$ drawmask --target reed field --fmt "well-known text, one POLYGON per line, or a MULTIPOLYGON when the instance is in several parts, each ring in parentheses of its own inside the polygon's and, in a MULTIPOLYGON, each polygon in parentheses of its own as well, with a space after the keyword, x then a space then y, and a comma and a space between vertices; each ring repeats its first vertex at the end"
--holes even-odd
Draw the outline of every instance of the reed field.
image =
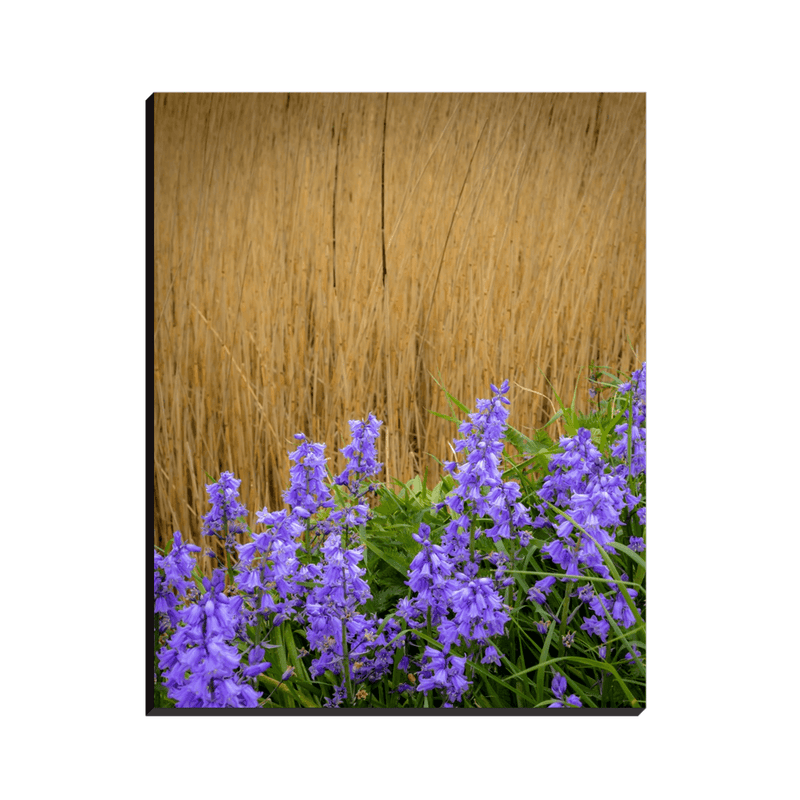
MULTIPOLYGON (((251 510, 281 508, 296 432, 326 444, 331 472, 339 472, 347 460, 337 451, 350 441, 349 419, 380 418, 381 481, 427 474, 428 487, 443 478, 439 460, 451 459, 455 425, 429 412, 451 413, 439 383, 468 406, 508 378, 513 427, 530 437, 553 416, 560 398, 589 407, 587 368, 595 362, 629 374, 645 361, 645 95, 639 94, 155 94, 155 247, 154 326, 155 544, 164 549, 178 530, 186 542, 209 546, 200 534, 209 499, 205 488, 227 470, 237 473, 242 503, 251 510)), ((201 554, 197 564, 209 573, 209 559, 201 554)))

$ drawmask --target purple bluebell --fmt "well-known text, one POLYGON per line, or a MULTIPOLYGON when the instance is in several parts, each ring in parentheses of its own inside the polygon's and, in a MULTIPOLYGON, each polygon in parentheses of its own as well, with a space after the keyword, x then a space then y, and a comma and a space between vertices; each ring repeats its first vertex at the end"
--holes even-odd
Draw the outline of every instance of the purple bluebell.
POLYGON ((173 545, 169 554, 162 556, 154 550, 154 579, 155 609, 156 613, 166 614, 171 627, 175 627, 178 620, 177 606, 186 595, 193 583, 190 578, 196 562, 190 554, 201 552, 201 548, 193 544, 183 544, 180 531, 175 531, 173 538, 173 545))
POLYGON ((504 634, 505 623, 511 619, 505 609, 502 598, 494 587, 492 579, 487 577, 469 577, 462 573, 458 573, 459 585, 453 592, 450 601, 458 633, 465 641, 476 641, 485 645, 490 637, 504 634))
POLYGON ((546 635, 552 620, 539 619, 536 622, 537 631, 542 635, 546 635))
POLYGON ((624 656, 625 660, 630 663, 634 663, 641 658, 642 654, 637 647, 634 646, 632 647, 633 653, 627 651, 624 656))
POLYGON ((407 585, 412 589, 413 597, 398 603, 398 613, 406 619, 412 627, 419 627, 426 623, 429 609, 431 624, 435 626, 448 614, 449 601, 456 584, 453 578, 454 566, 443 547, 431 542, 429 525, 421 523, 417 532, 412 535, 413 539, 421 545, 421 549, 414 557, 409 567, 407 585))
POLYGON ((300 443, 295 451, 289 453, 289 457, 294 463, 290 470, 290 487, 283 494, 283 498, 295 516, 307 518, 321 509, 330 509, 335 505, 326 482, 326 459, 324 453, 326 444, 310 442, 302 432, 294 436, 300 443))
POLYGON ((621 384, 617 390, 622 394, 632 394, 631 401, 631 409, 625 409, 624 416, 628 421, 615 427, 615 432, 620 436, 611 449, 613 456, 627 463, 628 451, 628 431, 630 426, 631 434, 631 456, 630 475, 635 477, 646 472, 646 361, 640 369, 633 372, 631 381, 621 384))
POLYGON ((552 692, 559 699, 555 702, 551 703, 548 707, 553 708, 576 707, 583 707, 578 695, 572 694, 566 697, 564 696, 567 690, 567 682, 564 676, 556 672, 551 685, 552 692))
POLYGON ((222 472, 217 482, 205 486, 212 508, 202 519, 202 536, 215 536, 224 542, 226 550, 232 551, 235 546, 234 535, 247 533, 247 526, 237 522, 238 518, 248 516, 248 511, 245 506, 240 503, 238 499, 241 480, 235 478, 233 472, 222 472))
POLYGON ((159 663, 169 695, 176 703, 176 707, 256 707, 261 694, 253 688, 252 683, 260 673, 270 667, 269 662, 263 662, 263 648, 252 648, 246 664, 242 664, 240 651, 232 642, 242 633, 241 616, 242 597, 238 596, 231 598, 224 594, 224 570, 215 570, 211 579, 203 578, 205 593, 198 602, 179 611, 181 623, 159 654, 159 663))
MULTIPOLYGON (((624 597, 621 591, 619 591, 614 583, 608 584, 616 590, 611 611, 612 617, 624 628, 628 628, 634 624, 635 618, 631 609, 624 597)), ((638 591, 628 586, 626 589, 632 600, 638 595, 638 591)), ((628 576, 623 573, 622 579, 626 580, 628 576)))
POLYGON ((583 617, 583 623, 580 628, 589 634, 599 636, 602 642, 606 642, 610 628, 610 624, 606 618, 598 618, 595 614, 591 617, 583 617))
POLYGON ((466 679, 465 672, 466 656, 447 655, 434 647, 428 646, 424 650, 425 662, 421 668, 417 690, 426 693, 434 689, 441 689, 446 695, 448 701, 443 704, 448 707, 457 702, 461 702, 464 693, 472 683, 466 679))
POLYGON ((546 576, 546 577, 536 582, 532 588, 528 590, 528 597, 531 601, 542 605, 546 602, 546 598, 556 581, 556 578, 552 576, 546 576))
POLYGON ((459 432, 467 438, 454 441, 454 452, 464 454, 463 462, 445 462, 445 468, 454 476, 456 485, 439 507, 448 506, 456 517, 445 527, 442 544, 456 564, 469 559, 470 534, 474 539, 484 535, 493 540, 518 537, 521 545, 527 545, 529 534, 523 529, 532 524, 527 509, 519 502, 520 490, 516 483, 503 481, 501 468, 508 411, 505 407, 511 403, 504 395, 508 392, 509 383, 506 379, 500 386, 490 385, 494 395, 491 399, 477 400, 477 410, 459 425, 459 432), (475 520, 488 517, 493 522, 485 531, 475 520))
MULTIPOLYGON (((383 467, 382 463, 377 462, 377 453, 375 444, 382 422, 370 413, 366 421, 356 420, 350 420, 349 424, 351 429, 352 441, 340 451, 348 460, 345 470, 334 480, 337 485, 347 486, 354 496, 361 494, 363 481, 368 481, 377 475, 383 467)), ((374 489, 374 485, 370 484, 366 489, 370 490, 374 489)))
POLYGON ((607 463, 593 441, 589 430, 581 427, 574 437, 563 437, 560 442, 563 451, 551 459, 549 466, 551 474, 546 477, 539 492, 540 498, 564 509, 564 514, 556 512, 554 523, 545 516, 546 502, 538 507, 542 514, 534 523, 534 527, 552 527, 556 536, 542 548, 543 555, 561 568, 570 582, 574 581, 589 569, 601 577, 608 578, 609 572, 599 549, 613 552, 612 544, 623 522, 621 514, 625 509, 632 510, 640 499, 631 493, 623 474, 622 465, 615 467, 607 463))
MULTIPOLYGON (((315 677, 329 670, 338 675, 344 675, 344 654, 343 633, 347 638, 348 646, 359 638, 370 623, 359 607, 371 597, 370 589, 362 577, 366 571, 358 565, 363 557, 363 546, 345 550, 340 532, 330 532, 321 546, 324 559, 321 572, 313 588, 306 597, 303 618, 310 649, 319 653, 318 657, 312 660, 310 674, 315 677)), ((352 663, 348 663, 348 669, 352 670, 352 663)), ((347 661, 354 660, 350 654, 347 661)))

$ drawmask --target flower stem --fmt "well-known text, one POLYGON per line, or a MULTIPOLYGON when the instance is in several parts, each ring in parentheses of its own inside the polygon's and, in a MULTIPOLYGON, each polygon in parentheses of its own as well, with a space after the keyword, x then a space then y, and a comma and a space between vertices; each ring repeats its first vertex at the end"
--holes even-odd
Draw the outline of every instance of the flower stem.
POLYGON ((566 590, 559 634, 560 638, 559 645, 559 651, 562 655, 565 649, 563 641, 566 631, 568 621, 571 591, 571 585, 569 582, 566 586, 566 590))
MULTIPOLYGON (((347 640, 346 619, 343 615, 342 622, 342 651, 343 655, 347 703, 351 702, 352 692, 348 647, 347 640)), ((343 561, 342 572, 342 584, 343 602, 346 597, 346 580, 347 562, 346 557, 348 538, 348 527, 345 525, 343 533, 343 542, 342 557, 343 561)))

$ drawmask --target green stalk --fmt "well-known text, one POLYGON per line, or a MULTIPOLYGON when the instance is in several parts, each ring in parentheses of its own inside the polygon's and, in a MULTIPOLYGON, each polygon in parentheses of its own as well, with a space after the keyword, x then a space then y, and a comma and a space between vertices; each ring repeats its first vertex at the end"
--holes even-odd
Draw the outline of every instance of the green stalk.
POLYGON ((474 533, 474 529, 471 521, 470 528, 470 559, 474 564, 474 552, 475 548, 474 533))
MULTIPOLYGON (((344 664, 347 698, 348 704, 353 696, 351 681, 348 648, 347 641, 346 620, 343 616, 342 621, 342 645, 344 664)), ((343 558, 345 565, 343 568, 343 597, 345 597, 346 585, 346 559, 343 558)), ((343 557, 347 550, 348 536, 348 528, 344 527, 344 540, 343 557)))
POLYGON ((230 554, 227 545, 229 529, 229 525, 227 516, 224 516, 223 530, 224 534, 223 546, 225 553, 225 561, 228 580, 228 585, 232 591, 233 583, 233 566, 230 561, 230 554))
MULTIPOLYGON (((475 669, 474 664, 476 657, 477 644, 473 641, 470 646, 468 654, 471 670, 470 678, 474 678, 475 669)), ((470 559, 473 564, 475 561, 474 553, 475 549, 475 541, 473 521, 471 519, 470 528, 470 559)))
POLYGON ((630 479, 631 475, 632 455, 632 439, 633 417, 632 411, 633 409, 633 398, 634 390, 632 383, 631 387, 630 396, 628 407, 628 427, 627 450, 627 458, 628 478, 630 479))
POLYGON ((565 647, 563 643, 563 639, 566 633, 567 625, 567 620, 569 616, 569 610, 571 594, 571 584, 566 584, 564 604, 563 607, 561 624, 559 634, 560 638, 559 645, 559 654, 563 655, 565 651, 565 647))
POLYGON ((347 640, 346 621, 343 617, 342 622, 342 644, 346 685, 347 701, 350 702, 352 695, 352 691, 347 640))

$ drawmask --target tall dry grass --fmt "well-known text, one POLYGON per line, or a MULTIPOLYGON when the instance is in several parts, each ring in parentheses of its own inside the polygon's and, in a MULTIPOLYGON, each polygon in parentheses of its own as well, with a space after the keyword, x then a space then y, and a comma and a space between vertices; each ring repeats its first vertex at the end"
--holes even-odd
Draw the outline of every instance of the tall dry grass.
POLYGON ((586 367, 593 361, 631 372, 645 357, 645 96, 640 94, 474 94, 308 95, 160 94, 155 97, 155 543, 162 545, 176 529, 198 544, 208 474, 232 469, 242 480, 241 497, 251 510, 281 507, 295 431, 327 443, 332 470, 344 466, 338 451, 349 439, 348 421, 373 412, 384 421, 379 449, 388 475, 405 480, 428 469, 430 486, 440 476, 436 458, 447 458, 454 427, 427 412, 449 410, 432 374, 467 405, 488 394, 490 382, 511 379, 511 424, 530 433, 552 415, 550 380, 564 398, 578 385, 578 404, 588 405, 586 367))

